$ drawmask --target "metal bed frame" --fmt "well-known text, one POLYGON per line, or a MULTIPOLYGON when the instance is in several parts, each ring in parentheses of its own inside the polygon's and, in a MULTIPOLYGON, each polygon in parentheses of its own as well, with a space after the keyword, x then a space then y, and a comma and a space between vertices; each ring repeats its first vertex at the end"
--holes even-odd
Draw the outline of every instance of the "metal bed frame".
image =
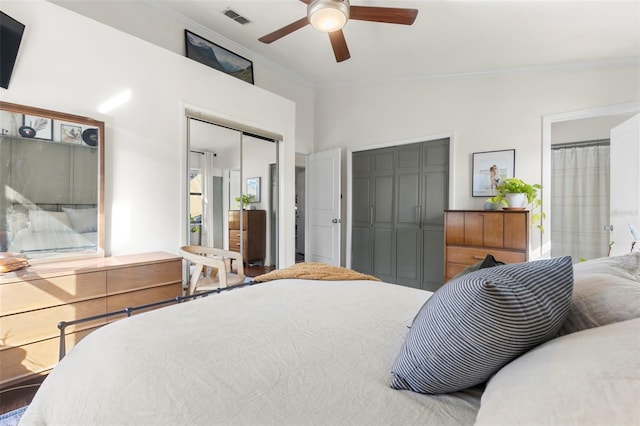
POLYGON ((185 296, 178 296, 174 298, 158 302, 132 307, 127 307, 121 310, 109 312, 104 314, 97 315, 69 321, 60 321, 57 326, 60 331, 59 354, 59 361, 65 357, 66 353, 65 331, 66 327, 113 316, 126 314, 126 317, 130 317, 133 312, 137 311, 160 306, 178 303, 201 297, 206 297, 212 294, 218 294, 222 292, 255 284, 254 280, 236 285, 185 296))

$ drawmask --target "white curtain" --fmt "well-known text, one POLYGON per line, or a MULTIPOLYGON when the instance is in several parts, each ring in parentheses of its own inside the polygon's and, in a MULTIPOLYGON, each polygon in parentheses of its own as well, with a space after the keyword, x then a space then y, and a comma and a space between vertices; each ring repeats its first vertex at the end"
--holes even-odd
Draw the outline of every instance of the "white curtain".
POLYGON ((577 144, 577 145, 552 149, 551 228, 551 256, 571 255, 574 263, 581 260, 607 256, 610 235, 603 227, 609 223, 609 179, 610 165, 608 144, 577 144))
POLYGON ((214 201, 213 192, 213 177, 216 176, 215 161, 215 154, 211 152, 205 152, 202 167, 202 180, 203 202, 203 211, 202 226, 201 245, 208 247, 214 247, 214 224, 213 205, 214 201))

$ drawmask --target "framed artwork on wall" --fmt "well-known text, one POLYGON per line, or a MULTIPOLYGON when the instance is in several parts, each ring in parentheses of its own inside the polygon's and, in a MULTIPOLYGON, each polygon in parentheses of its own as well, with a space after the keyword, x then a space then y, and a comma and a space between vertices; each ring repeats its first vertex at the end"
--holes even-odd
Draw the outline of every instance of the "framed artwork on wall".
POLYGON ((25 114, 23 117, 23 124, 18 130, 21 136, 30 138, 34 138, 46 140, 53 140, 53 120, 50 118, 41 117, 25 114))
POLYGON ((255 177, 251 178, 247 178, 246 183, 247 190, 247 194, 253 197, 251 202, 256 203, 260 202, 261 194, 260 188, 261 189, 260 185, 261 177, 255 177))
POLYGON ((490 197, 497 194, 496 188, 502 179, 514 177, 515 153, 515 149, 510 150, 492 151, 473 153, 472 172, 472 197, 490 197))
POLYGON ((247 82, 254 84, 253 67, 253 62, 230 51, 185 29, 185 36, 186 56, 189 58, 247 82))
POLYGON ((60 128, 61 126, 60 133, 60 142, 80 144, 81 142, 82 131, 82 127, 69 124, 61 123, 60 128))

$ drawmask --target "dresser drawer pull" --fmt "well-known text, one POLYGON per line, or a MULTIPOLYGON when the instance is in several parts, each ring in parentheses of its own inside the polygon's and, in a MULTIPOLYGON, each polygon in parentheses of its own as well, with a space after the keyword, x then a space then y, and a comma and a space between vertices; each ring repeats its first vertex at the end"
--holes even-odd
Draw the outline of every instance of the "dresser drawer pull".
POLYGON ((486 257, 478 256, 472 256, 473 259, 480 260, 484 260, 485 258, 486 257))

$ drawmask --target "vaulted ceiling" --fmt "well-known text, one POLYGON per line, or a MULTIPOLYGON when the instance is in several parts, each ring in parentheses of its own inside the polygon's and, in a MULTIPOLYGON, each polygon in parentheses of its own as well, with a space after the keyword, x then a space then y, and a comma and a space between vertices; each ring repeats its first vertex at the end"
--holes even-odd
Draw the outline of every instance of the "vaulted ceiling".
MULTIPOLYGON (((412 26, 387 24, 350 20, 343 29, 351 54, 351 59, 337 64, 327 35, 307 26, 271 44, 262 44, 258 38, 305 16, 307 5, 298 0, 151 0, 105 1, 53 0, 53 2, 106 23, 118 19, 118 28, 135 34, 137 27, 144 25, 145 13, 160 13, 182 21, 187 25, 204 28, 219 35, 221 40, 228 41, 228 47, 253 60, 270 63, 287 70, 316 85, 357 84, 368 81, 431 78, 479 73, 560 67, 598 66, 608 64, 637 64, 640 60, 640 2, 635 0, 577 1, 441 1, 352 0, 352 5, 399 7, 419 9, 418 17, 412 26), (243 26, 222 13, 229 8, 248 19, 250 23, 243 26)), ((166 37, 163 28, 156 28, 158 41, 166 37)))

